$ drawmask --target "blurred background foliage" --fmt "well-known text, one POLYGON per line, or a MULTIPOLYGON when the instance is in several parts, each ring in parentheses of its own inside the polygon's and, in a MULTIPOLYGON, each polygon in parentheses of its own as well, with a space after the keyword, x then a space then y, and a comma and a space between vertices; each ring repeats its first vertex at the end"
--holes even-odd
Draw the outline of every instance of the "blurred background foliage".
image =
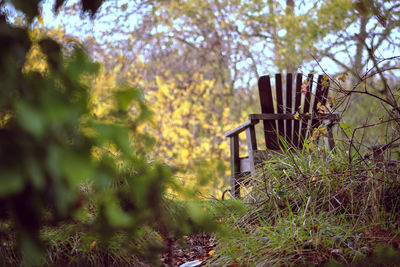
MULTIPOLYGON (((179 209, 166 195, 167 190, 180 191, 179 186, 174 182, 170 168, 161 162, 151 162, 146 154, 154 144, 154 139, 148 133, 137 131, 140 126, 150 120, 151 114, 141 90, 132 86, 116 83, 112 75, 104 73, 99 65, 88 57, 79 41, 72 40, 71 47, 63 46, 61 41, 66 39, 62 32, 44 33, 31 26, 32 19, 39 15, 38 2, 10 1, 25 14, 25 22, 10 24, 2 13, 0 20, 1 57, 0 68, 2 83, 0 109, 0 205, 2 246, 6 248, 15 244, 21 254, 16 256, 14 264, 22 257, 24 265, 42 265, 45 242, 39 233, 44 227, 55 226, 73 221, 75 228, 83 230, 103 247, 107 248, 117 232, 126 232, 132 241, 141 233, 141 228, 146 225, 159 233, 161 241, 181 236, 201 229, 210 231, 215 228, 207 215, 201 212, 201 208, 194 205, 188 210, 183 206, 179 209), (91 87, 95 93, 100 79, 103 87, 97 95, 93 96, 91 87), (110 85, 107 92, 102 90, 110 85), (102 100, 101 93, 105 94, 102 100)), ((95 13, 98 6, 92 1, 81 1, 83 10, 95 13)), ((161 244, 154 252, 162 252, 165 247, 161 244)), ((2 261, 13 259, 5 256, 2 249, 2 261)), ((153 256, 153 261, 161 261, 153 256)), ((7 265, 11 262, 0 262, 7 265)), ((92 242, 92 248, 97 244, 92 242)))
MULTIPOLYGON (((376 122, 380 119, 388 119, 387 106, 378 99, 364 94, 353 93, 349 91, 367 89, 369 93, 386 98, 398 94, 396 86, 399 81, 398 60, 391 57, 399 54, 399 20, 400 8, 396 1, 346 0, 314 1, 244 1, 238 0, 201 2, 190 0, 180 1, 106 1, 95 15, 93 21, 83 14, 78 2, 70 1, 61 6, 56 20, 57 25, 67 38, 78 38, 91 56, 103 63, 102 72, 105 78, 95 80, 96 88, 93 92, 97 116, 106 108, 109 97, 116 85, 121 83, 140 88, 153 113, 153 127, 141 126, 138 131, 143 130, 155 139, 157 145, 152 150, 152 159, 164 161, 176 168, 185 185, 197 185, 195 177, 199 177, 198 162, 206 161, 219 169, 202 180, 210 180, 213 185, 202 189, 204 195, 218 197, 222 189, 226 187, 229 174, 227 141, 221 134, 246 119, 247 113, 259 113, 256 85, 258 76, 280 72, 326 72, 335 82, 330 83, 337 94, 332 91, 331 108, 342 113, 342 122, 353 130, 362 125, 376 122)), ((392 130, 393 125, 384 124, 380 127, 374 127, 356 131, 356 142, 365 147, 388 142, 397 130, 392 130)), ((45 32, 53 32, 56 27, 43 25, 38 21, 36 26, 45 32)), ((50 1, 42 7, 50 8, 50 1)), ((337 134, 343 134, 339 127, 337 134)))

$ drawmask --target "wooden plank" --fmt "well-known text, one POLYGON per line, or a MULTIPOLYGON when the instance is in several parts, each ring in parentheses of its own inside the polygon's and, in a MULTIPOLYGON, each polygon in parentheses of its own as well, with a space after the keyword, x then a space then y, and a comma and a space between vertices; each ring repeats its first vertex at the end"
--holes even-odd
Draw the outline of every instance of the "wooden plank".
MULTIPOLYGON (((294 111, 295 113, 298 109, 300 105, 301 97, 302 76, 302 74, 301 73, 297 73, 296 78, 296 84, 294 92, 295 94, 295 102, 294 111)), ((293 145, 296 147, 298 147, 299 143, 300 125, 300 121, 294 121, 293 126, 293 145)))
MULTIPOLYGON (((272 92, 271 88, 270 77, 268 76, 263 76, 259 78, 258 85, 259 93, 261 108, 261 112, 270 114, 274 113, 273 104, 272 92)), ((275 149, 279 148, 277 140, 275 121, 263 121, 264 127, 264 132, 266 147, 269 149, 275 149)))
POLYGON ((257 149, 257 144, 256 139, 255 128, 253 124, 246 129, 246 136, 248 151, 248 157, 251 163, 251 171, 255 171, 254 158, 254 151, 258 150, 257 149))
MULTIPOLYGON (((276 101, 277 99, 277 113, 280 114, 284 114, 283 109, 282 82, 282 75, 280 74, 276 74, 275 77, 276 101)), ((278 135, 279 143, 280 147, 282 147, 281 139, 279 138, 284 138, 285 136, 284 124, 284 120, 278 120, 277 122, 279 137, 278 135)))
MULTIPOLYGON (((317 106, 318 106, 318 103, 322 104, 322 95, 323 97, 322 83, 323 75, 319 75, 318 77, 316 90, 314 102, 312 110, 313 117, 318 114, 319 114, 317 106)), ((321 121, 314 118, 312 119, 311 128, 314 129, 320 127, 321 121)))
POLYGON ((230 182, 231 186, 231 190, 232 196, 236 197, 240 197, 240 186, 238 183, 238 179, 240 175, 240 168, 239 147, 239 135, 235 135, 230 137, 230 144, 231 160, 230 158, 231 164, 231 178, 230 182))
POLYGON ((327 103, 329 88, 330 82, 328 79, 327 84, 326 86, 323 86, 323 94, 322 99, 321 101, 322 105, 326 105, 326 101, 327 103))
MULTIPOLYGON (((240 170, 241 174, 248 173, 252 173, 254 170, 254 162, 253 162, 248 158, 241 158, 240 161, 240 170)), ((239 189, 239 194, 237 196, 241 197, 240 196, 240 187, 239 189)))
POLYGON ((248 121, 239 126, 232 130, 225 132, 225 137, 230 137, 234 135, 236 135, 246 130, 249 126, 257 124, 259 121, 256 119, 252 119, 248 121))
POLYGON ((246 133, 247 142, 249 154, 250 156, 250 151, 258 150, 257 149, 257 145, 256 138, 255 129, 254 125, 252 125, 247 128, 246 133))
POLYGON ((303 114, 311 113, 310 108, 311 100, 311 96, 313 81, 313 74, 309 74, 307 80, 307 85, 306 83, 307 89, 304 106, 303 114))
MULTIPOLYGON (((332 124, 326 124, 327 126, 328 136, 327 138, 328 142, 328 146, 330 150, 334 149, 335 145, 333 137, 332 128, 332 124)), ((326 106, 327 100, 328 99, 329 87, 330 82, 328 79, 327 85, 322 87, 324 88, 322 89, 323 93, 321 102, 322 104, 322 105, 326 106)))
POLYGON ((327 134, 328 146, 330 150, 333 150, 335 147, 335 143, 333 137, 332 128, 333 124, 329 124, 326 126, 327 130, 327 134))
MULTIPOLYGON (((291 73, 288 73, 286 79, 286 108, 285 113, 287 114, 291 114, 295 112, 293 112, 292 103, 292 84, 293 82, 291 73)), ((292 144, 292 129, 293 121, 291 120, 286 120, 286 135, 285 133, 287 143, 290 144, 292 144)))
POLYGON ((303 114, 299 114, 299 119, 297 119, 295 118, 295 114, 249 114, 249 118, 252 120, 281 120, 279 119, 286 120, 293 120, 298 121, 300 119, 301 120, 308 120, 312 118, 319 120, 335 120, 335 121, 340 119, 340 117, 338 113, 331 113, 327 114, 315 114, 315 118, 310 113, 309 115, 303 114))
POLYGON ((289 120, 294 118, 294 114, 249 114, 249 119, 254 120, 252 119, 265 120, 289 120))
MULTIPOLYGON (((313 74, 309 74, 307 78, 306 88, 305 99, 303 107, 303 114, 310 114, 310 109, 311 95, 313 80, 313 74)), ((308 120, 303 120, 302 123, 301 127, 300 142, 300 146, 302 147, 305 141, 307 136, 308 120)))

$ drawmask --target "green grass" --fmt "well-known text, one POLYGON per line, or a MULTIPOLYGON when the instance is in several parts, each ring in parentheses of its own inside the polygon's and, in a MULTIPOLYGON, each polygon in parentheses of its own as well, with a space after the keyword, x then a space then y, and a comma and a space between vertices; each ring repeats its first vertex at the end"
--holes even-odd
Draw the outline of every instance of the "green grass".
MULTIPOLYGON (((45 252, 40 266, 162 266, 162 259, 172 241, 173 245, 181 244, 185 235, 202 232, 212 232, 216 230, 216 225, 213 218, 222 217, 226 209, 217 207, 209 201, 165 201, 164 207, 170 215, 178 220, 184 215, 188 217, 188 225, 181 223, 182 227, 172 232, 162 234, 162 230, 153 225, 146 225, 131 231, 116 231, 109 235, 100 234, 96 227, 101 227, 96 222, 96 210, 89 198, 84 207, 69 221, 54 225, 49 224, 41 228, 40 237, 45 245, 45 252), (200 223, 204 227, 197 227, 200 223)), ((19 266, 23 264, 22 258, 19 254, 18 242, 14 227, 6 221, 0 221, 0 235, 2 242, 0 246, 0 266, 19 266)), ((224 204, 231 206, 242 206, 236 201, 228 201, 224 204)), ((173 224, 176 222, 168 222, 173 224)))
MULTIPOLYGON (((189 224, 176 230, 180 236, 201 231, 214 231, 218 229, 218 243, 215 254, 208 263, 215 266, 239 265, 252 266, 335 265, 354 265, 362 266, 372 263, 378 265, 386 258, 385 264, 396 263, 399 258, 398 249, 400 245, 400 185, 399 168, 376 166, 371 160, 355 155, 350 163, 345 149, 339 146, 334 154, 322 149, 311 151, 306 148, 298 153, 287 153, 271 159, 258 169, 257 174, 244 192, 249 192, 240 200, 198 200, 186 201, 170 200, 165 202, 165 210, 173 218, 190 217, 189 224), (219 222, 219 227, 215 226, 213 220, 219 222), (204 225, 200 229, 193 225, 204 225)), ((43 266, 67 265, 72 266, 156 266, 161 264, 161 256, 166 248, 165 238, 151 225, 142 227, 133 233, 121 232, 108 237, 100 236, 90 227, 96 219, 96 209, 90 199, 89 188, 83 191, 86 197, 86 205, 72 221, 58 225, 48 225, 41 230, 41 237, 46 245, 46 251, 43 266)), ((0 232, 3 244, 0 248, 0 265, 19 265, 22 259, 15 251, 16 240, 12 225, 2 221, 0 225, 0 232)))
MULTIPOLYGON (((46 252, 40 266, 157 266, 161 264, 160 257, 154 257, 163 253, 163 243, 159 234, 150 228, 145 227, 137 231, 134 239, 125 233, 113 235, 107 242, 100 236, 95 234, 83 225, 78 223, 71 222, 57 226, 48 226, 43 228, 41 232, 41 237, 44 242, 46 252)), ((0 249, 0 266, 17 266, 21 265, 22 259, 18 253, 16 247, 18 243, 14 238, 15 234, 10 231, 10 235, 7 238, 7 245, 3 243, 0 249)), ((3 230, 6 224, 2 223, 3 230)))
POLYGON ((348 265, 356 264, 371 254, 381 245, 386 245, 397 249, 400 244, 399 220, 400 216, 399 194, 395 194, 400 184, 399 169, 391 169, 377 168, 373 162, 354 157, 350 165, 344 149, 337 148, 335 154, 322 149, 311 152, 307 148, 298 153, 287 153, 267 161, 258 170, 257 175, 249 188, 249 194, 242 199, 247 211, 241 215, 232 215, 228 221, 228 228, 235 229, 234 233, 221 237, 217 248, 218 254, 213 263, 217 265, 253 265, 266 266, 317 265, 331 263, 348 265))

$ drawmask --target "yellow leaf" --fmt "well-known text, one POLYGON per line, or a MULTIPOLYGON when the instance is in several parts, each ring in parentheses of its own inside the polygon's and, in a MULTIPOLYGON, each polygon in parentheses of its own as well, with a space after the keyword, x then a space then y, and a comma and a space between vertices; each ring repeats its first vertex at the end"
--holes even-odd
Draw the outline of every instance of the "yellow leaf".
POLYGON ((223 151, 226 149, 228 149, 228 142, 225 141, 223 142, 219 145, 219 149, 223 151))
POLYGON ((181 149, 180 153, 182 158, 185 159, 189 156, 189 151, 186 149, 181 149))
POLYGON ((92 242, 90 246, 90 249, 93 249, 96 245, 96 241, 95 240, 93 241, 92 242))
POLYGON ((215 254, 215 250, 212 250, 208 252, 208 255, 213 256, 211 255, 215 254))
POLYGON ((317 180, 318 179, 314 176, 315 177, 312 177, 311 181, 313 181, 313 182, 317 180))
POLYGON ((332 107, 336 105, 336 98, 332 97, 328 97, 328 103, 331 105, 329 106, 333 106, 332 107))
POLYGON ((326 87, 327 86, 329 85, 329 77, 328 76, 324 74, 323 77, 322 81, 322 85, 326 87))
POLYGON ((38 21, 40 25, 44 25, 43 17, 44 16, 40 15, 36 18, 38 18, 38 21))
POLYGON ((324 112, 329 112, 328 108, 326 106, 322 105, 320 105, 318 109, 318 112, 322 114, 326 113, 324 112))
POLYGON ((344 73, 338 77, 338 81, 339 80, 343 82, 345 82, 348 75, 346 72, 344 73))

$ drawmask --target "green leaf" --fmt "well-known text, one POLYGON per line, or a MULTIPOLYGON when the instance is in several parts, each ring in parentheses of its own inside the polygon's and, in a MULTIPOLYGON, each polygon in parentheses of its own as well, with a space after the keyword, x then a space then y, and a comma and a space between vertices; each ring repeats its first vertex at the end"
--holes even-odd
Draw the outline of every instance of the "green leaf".
POLYGON ((147 120, 151 120, 150 119, 152 115, 152 113, 151 111, 144 103, 140 103, 141 112, 138 118, 137 119, 138 122, 142 122, 147 120))
POLYGON ((32 156, 28 158, 26 164, 27 164, 26 169, 27 173, 28 171, 28 176, 30 177, 31 181, 35 188, 40 189, 38 190, 42 189, 45 183, 45 181, 44 176, 39 164, 41 164, 32 156))
POLYGON ((192 202, 188 202, 187 206, 187 210, 190 217, 193 221, 199 224, 205 219, 205 213, 202 209, 201 205, 197 203, 192 202))
POLYGON ((63 171, 67 176, 74 186, 88 179, 92 176, 93 172, 92 164, 88 155, 80 155, 68 150, 64 150, 61 159, 61 167, 63 171))
POLYGON ((92 63, 82 48, 78 47, 73 51, 72 57, 68 58, 67 63, 68 63, 66 69, 71 82, 73 82, 75 86, 82 86, 80 78, 81 77, 86 74, 97 74, 100 68, 100 65, 96 63, 92 63))
POLYGON ((37 137, 41 136, 44 132, 44 123, 43 123, 41 115, 37 109, 36 109, 28 103, 21 101, 17 103, 16 108, 18 120, 21 127, 30 133, 37 137))
POLYGON ((127 227, 131 226, 134 222, 133 218, 124 212, 119 205, 117 205, 118 201, 114 199, 110 199, 107 203, 106 207, 105 208, 105 213, 109 222, 111 226, 118 227, 127 227))
POLYGON ((23 178, 20 173, 6 170, 1 170, 0 173, 0 197, 6 197, 20 192, 23 188, 24 183, 23 178))
POLYGON ((61 149, 56 146, 52 145, 48 147, 47 152, 47 156, 45 160, 45 166, 51 175, 52 179, 57 179, 62 175, 61 171, 60 162, 60 153, 61 149))
POLYGON ((115 93, 116 101, 117 99, 118 108, 122 109, 123 110, 127 110, 130 106, 133 101, 138 99, 141 97, 141 93, 138 89, 128 88, 129 89, 122 90, 115 93))
POLYGON ((71 190, 71 187, 63 181, 61 180, 54 180, 54 184, 55 198, 54 200, 56 208, 57 215, 61 217, 66 217, 70 214, 70 210, 72 206, 76 203, 76 199, 77 195, 75 190, 71 190))
POLYGON ((109 141, 113 136, 115 132, 115 126, 110 124, 95 122, 92 125, 93 132, 95 133, 96 137, 100 144, 102 144, 105 142, 109 141))
POLYGON ((99 171, 95 177, 96 186, 99 190, 103 191, 108 189, 111 185, 112 181, 112 177, 107 173, 99 171))
POLYGON ((349 123, 340 123, 340 127, 344 130, 347 135, 350 136, 352 135, 352 132, 351 127, 349 123))
POLYGON ((21 235, 21 249, 23 253, 23 258, 24 262, 23 266, 37 266, 41 265, 41 262, 43 265, 42 259, 44 258, 42 258, 44 251, 39 239, 31 234, 24 231, 21 235))

